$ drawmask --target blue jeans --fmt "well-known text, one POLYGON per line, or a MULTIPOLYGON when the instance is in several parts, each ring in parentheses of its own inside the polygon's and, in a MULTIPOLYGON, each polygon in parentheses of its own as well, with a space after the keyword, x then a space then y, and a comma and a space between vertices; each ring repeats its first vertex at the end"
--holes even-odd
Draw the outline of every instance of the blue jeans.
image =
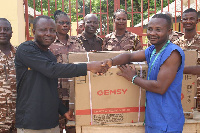
POLYGON ((177 131, 171 132, 163 131, 159 129, 153 128, 146 125, 145 128, 145 133, 183 133, 181 131, 177 131))

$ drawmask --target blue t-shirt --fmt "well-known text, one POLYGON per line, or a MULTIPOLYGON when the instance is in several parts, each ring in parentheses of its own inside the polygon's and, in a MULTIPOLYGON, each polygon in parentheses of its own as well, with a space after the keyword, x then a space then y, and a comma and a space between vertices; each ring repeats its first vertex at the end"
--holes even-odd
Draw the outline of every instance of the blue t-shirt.
MULTIPOLYGON (((184 116, 181 101, 181 93, 183 74, 184 65, 185 57, 183 50, 178 46, 172 43, 169 43, 165 49, 161 52, 155 61, 154 65, 152 67, 151 72, 149 78, 149 80, 157 80, 157 76, 162 65, 169 57, 174 50, 177 50, 180 54, 182 58, 182 62, 180 67, 178 69, 176 76, 174 80, 168 89, 165 94, 162 95, 160 94, 147 91, 146 94, 146 104, 145 119, 146 125, 152 127, 152 128, 156 128, 161 130, 170 132, 175 131, 182 131, 185 119, 184 116)), ((150 68, 156 56, 156 54, 151 57, 151 55, 156 46, 153 45, 151 46, 145 50, 145 54, 146 60, 148 64, 148 74, 149 76, 150 68)))

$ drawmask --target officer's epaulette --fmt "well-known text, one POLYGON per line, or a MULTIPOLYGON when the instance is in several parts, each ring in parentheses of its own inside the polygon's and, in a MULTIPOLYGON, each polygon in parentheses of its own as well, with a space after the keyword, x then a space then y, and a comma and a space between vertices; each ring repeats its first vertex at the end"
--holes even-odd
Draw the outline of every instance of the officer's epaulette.
POLYGON ((176 31, 173 32, 179 35, 177 36, 181 36, 185 34, 184 33, 176 31))
POLYGON ((99 36, 97 35, 96 37, 101 40, 104 40, 99 36))
POLYGON ((79 34, 75 37, 80 38, 82 34, 79 34))
POLYGON ((72 36, 70 37, 72 40, 76 40, 77 38, 77 36, 72 36))

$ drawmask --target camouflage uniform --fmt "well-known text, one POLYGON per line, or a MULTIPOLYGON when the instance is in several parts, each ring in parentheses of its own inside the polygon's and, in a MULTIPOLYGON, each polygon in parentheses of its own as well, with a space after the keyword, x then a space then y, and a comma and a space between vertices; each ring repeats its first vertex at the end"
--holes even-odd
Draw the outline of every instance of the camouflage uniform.
POLYGON ((185 34, 183 34, 183 33, 175 31, 171 31, 173 32, 169 35, 169 39, 172 43, 178 39, 185 34))
MULTIPOLYGON (((198 56, 197 65, 200 65, 200 35, 198 34, 197 33, 191 41, 186 41, 188 40, 184 38, 184 36, 181 37, 174 42, 174 44, 180 45, 179 46, 183 49, 188 49, 186 50, 192 49, 194 50, 195 48, 198 52, 198 56)), ((200 75, 198 75, 197 84, 197 89, 200 93, 200 75)), ((200 101, 197 102, 197 106, 200 110, 200 101)))
POLYGON ((0 52, 0 74, 0 87, 1 85, 0 92, 0 129, 0 133, 4 133, 15 132, 16 130, 14 127, 15 120, 16 102, 16 77, 14 61, 15 53, 16 51, 14 47, 12 45, 11 48, 10 54, 11 55, 7 56, 1 51, 0 52))
POLYGON ((102 51, 102 47, 103 41, 101 37, 97 36, 94 34, 94 37, 92 38, 94 40, 90 41, 91 39, 90 39, 86 37, 85 37, 84 33, 85 35, 84 30, 81 34, 77 35, 78 39, 83 43, 81 43, 83 47, 84 47, 87 52, 94 51, 102 51))
POLYGON ((80 40, 75 36, 68 36, 67 34, 68 38, 67 44, 65 44, 56 38, 56 41, 55 39, 54 43, 51 44, 49 48, 52 53, 57 57, 57 62, 62 63, 63 63, 63 60, 61 54, 68 54, 68 52, 84 52, 86 51, 82 45, 82 41, 80 40))
POLYGON ((200 35, 198 34, 197 33, 191 41, 186 41, 188 40, 184 38, 184 36, 181 37, 174 42, 174 44, 180 45, 179 46, 183 49, 188 49, 186 50, 191 49, 197 49, 199 54, 200 50, 200 35))
MULTIPOLYGON (((72 36, 68 36, 67 34, 68 38, 67 44, 62 43, 57 37, 53 44, 51 44, 49 48, 52 53, 56 56, 58 64, 59 63, 64 63, 64 60, 62 55, 67 55, 69 51, 70 52, 86 52, 84 48, 82 47, 81 42, 76 38, 78 37, 72 36)), ((58 90, 59 98, 62 99, 64 105, 68 107, 69 105, 69 98, 70 84, 68 80, 70 80, 70 78, 59 78, 58 81, 58 90)), ((65 128, 65 126, 66 122, 65 117, 60 117, 59 124, 60 124, 60 128, 61 130, 65 128)))
POLYGON ((103 50, 115 51, 126 50, 126 51, 129 50, 133 50, 133 51, 137 50, 136 47, 136 46, 140 45, 140 42, 137 35, 133 33, 126 31, 125 34, 120 41, 118 40, 116 36, 116 32, 113 32, 105 36, 103 43, 103 50))

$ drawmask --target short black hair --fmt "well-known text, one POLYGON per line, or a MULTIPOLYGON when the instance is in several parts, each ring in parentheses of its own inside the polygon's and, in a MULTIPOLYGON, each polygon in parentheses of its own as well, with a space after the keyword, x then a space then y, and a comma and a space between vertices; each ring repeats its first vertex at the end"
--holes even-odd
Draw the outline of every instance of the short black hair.
POLYGON ((197 12, 196 10, 192 8, 190 8, 186 9, 183 13, 194 12, 198 13, 197 12))
POLYGON ((0 18, 0 21, 4 21, 8 23, 11 29, 11 23, 5 18, 0 18))
POLYGON ((54 13, 54 18, 57 23, 58 16, 63 15, 67 16, 68 17, 69 17, 66 13, 60 10, 56 10, 54 13))
POLYGON ((118 12, 122 12, 126 14, 127 16, 127 12, 123 9, 118 9, 114 12, 113 19, 117 18, 116 17, 116 15, 118 12))
POLYGON ((89 14, 88 14, 85 16, 83 22, 84 20, 84 24, 85 22, 88 18, 89 17, 95 16, 97 19, 98 21, 98 18, 96 14, 91 13, 89 14))
POLYGON ((186 13, 192 12, 196 13, 197 19, 198 17, 198 13, 195 9, 191 8, 186 9, 183 13, 183 14, 186 13))
POLYGON ((162 18, 166 20, 168 25, 168 28, 171 29, 172 21, 171 22, 171 17, 169 15, 160 13, 159 14, 155 14, 152 18, 162 18))
POLYGON ((48 20, 51 19, 49 16, 42 15, 37 17, 36 17, 33 22, 33 29, 36 29, 36 25, 39 20, 39 19, 43 18, 48 20))

